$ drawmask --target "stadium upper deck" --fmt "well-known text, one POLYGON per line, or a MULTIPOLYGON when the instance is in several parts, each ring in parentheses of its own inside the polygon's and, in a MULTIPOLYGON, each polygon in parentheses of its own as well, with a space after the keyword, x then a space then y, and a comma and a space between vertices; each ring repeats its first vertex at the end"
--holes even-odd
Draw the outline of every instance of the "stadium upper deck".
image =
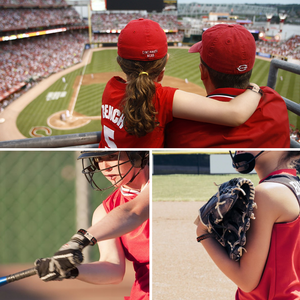
POLYGON ((266 6, 242 4, 214 4, 196 3, 195 2, 186 4, 180 3, 178 5, 178 16, 196 16, 208 14, 211 12, 217 12, 237 14, 246 15, 253 15, 278 14, 278 9, 271 6, 266 6))
POLYGON ((5 7, 9 8, 18 7, 41 7, 39 8, 46 7, 64 7, 68 6, 67 2, 64 0, 2 0, 0 4, 0 7, 5 7))

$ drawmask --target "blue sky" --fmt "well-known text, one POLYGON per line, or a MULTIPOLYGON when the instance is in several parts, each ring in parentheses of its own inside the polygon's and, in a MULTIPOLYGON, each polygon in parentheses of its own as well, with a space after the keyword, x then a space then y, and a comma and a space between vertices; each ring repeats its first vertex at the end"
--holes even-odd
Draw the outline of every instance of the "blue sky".
POLYGON ((201 4, 202 3, 208 3, 227 4, 245 4, 243 3, 252 4, 258 3, 263 4, 276 4, 274 3, 281 4, 300 4, 300 0, 256 0, 247 0, 243 1, 239 0, 206 0, 208 1, 202 0, 177 0, 179 4, 180 3, 187 3, 196 2, 201 4))

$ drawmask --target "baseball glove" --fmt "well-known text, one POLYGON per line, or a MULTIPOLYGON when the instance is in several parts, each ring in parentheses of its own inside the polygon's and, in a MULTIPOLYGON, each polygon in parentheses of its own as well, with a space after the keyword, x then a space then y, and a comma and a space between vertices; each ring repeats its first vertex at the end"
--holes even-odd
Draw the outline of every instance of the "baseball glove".
POLYGON ((205 234, 197 238, 198 242, 212 235, 226 250, 232 260, 238 261, 243 256, 243 250, 246 251, 245 247, 246 241, 246 233, 250 226, 250 219, 255 219, 253 210, 257 207, 254 201, 254 196, 255 192, 253 183, 249 179, 241 178, 235 178, 220 185, 217 193, 209 199, 209 200, 199 211, 200 221, 207 227, 209 235, 205 234))

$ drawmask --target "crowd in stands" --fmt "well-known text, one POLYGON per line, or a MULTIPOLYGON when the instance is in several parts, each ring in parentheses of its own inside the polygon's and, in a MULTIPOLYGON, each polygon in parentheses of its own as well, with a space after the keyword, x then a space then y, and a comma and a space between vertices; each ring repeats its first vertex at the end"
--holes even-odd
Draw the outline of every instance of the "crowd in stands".
MULTIPOLYGON (((114 43, 116 44, 118 40, 118 36, 119 34, 112 33, 104 34, 106 33, 103 33, 99 34, 93 34, 93 42, 100 43, 114 43)), ((182 41, 183 39, 183 33, 168 33, 167 36, 167 41, 170 43, 177 43, 182 41)))
POLYGON ((67 8, 21 8, 15 9, 9 8, 0 10, 0 27, 2 31, 6 31, 13 30, 34 28, 43 27, 56 26, 61 25, 65 26, 67 25, 82 24, 86 24, 79 15, 74 8, 69 7, 67 8))
POLYGON ((81 61, 85 43, 88 43, 88 33, 71 33, 67 32, 65 33, 55 34, 47 36, 33 38, 20 40, 9 43, 5 42, 0 44, 0 94, 7 92, 20 82, 31 82, 48 76, 61 70, 69 67, 81 61))
POLYGON ((266 53, 271 55, 271 57, 290 57, 294 59, 300 59, 300 35, 296 35, 284 42, 271 42, 260 40, 256 42, 257 48, 257 52, 259 52, 266 53))
POLYGON ((0 5, 0 7, 50 7, 48 6, 55 7, 53 6, 60 7, 67 6, 67 4, 65 0, 1 0, 0 5))
POLYGON ((292 128, 292 126, 290 126, 290 137, 294 140, 298 142, 300 142, 300 134, 299 129, 292 128))
POLYGON ((160 24, 160 25, 164 30, 171 31, 177 31, 178 29, 178 22, 177 17, 176 15, 172 15, 154 14, 149 14, 148 17, 150 19, 160 24))
POLYGON ((105 32, 118 31, 122 30, 128 22, 134 19, 142 18, 146 18, 158 22, 165 31, 171 31, 176 32, 178 29, 177 15, 150 14, 136 13, 113 13, 109 12, 103 13, 97 13, 93 12, 91 20, 92 20, 92 25, 93 31, 105 32))

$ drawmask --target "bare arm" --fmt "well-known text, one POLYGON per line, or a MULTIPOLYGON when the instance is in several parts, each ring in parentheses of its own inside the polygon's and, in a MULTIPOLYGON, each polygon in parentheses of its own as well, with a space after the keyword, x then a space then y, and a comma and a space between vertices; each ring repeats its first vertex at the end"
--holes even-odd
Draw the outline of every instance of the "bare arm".
MULTIPOLYGON (((238 286, 246 292, 250 292, 258 285, 264 269, 268 254, 270 245, 272 230, 273 226, 281 212, 281 208, 274 201, 274 199, 280 199, 287 191, 286 189, 282 189, 274 191, 268 191, 259 185, 256 191, 255 201, 258 207, 255 211, 255 219, 251 221, 251 226, 247 234, 247 242, 246 246, 247 252, 243 254, 242 259, 238 262, 234 261, 229 258, 225 250, 215 239, 211 238, 205 239, 201 243, 212 259, 222 272, 238 286)), ((207 232, 203 224, 200 222, 197 229, 197 236, 207 232)))
MULTIPOLYGON (((77 266, 79 273, 77 279, 90 283, 95 284, 101 285, 106 284, 115 284, 121 282, 125 273, 125 257, 120 240, 121 239, 110 239, 103 241, 98 241, 98 245, 100 254, 100 258, 99 261, 85 264, 82 264, 77 266)), ((107 214, 102 204, 94 211, 93 217, 93 225, 98 223, 105 218, 106 218, 107 214)))
POLYGON ((228 102, 220 101, 195 94, 186 92, 181 90, 177 90, 174 95, 173 102, 173 117, 205 122, 233 127, 241 125, 249 119, 256 109, 260 100, 261 95, 250 90, 246 90, 245 92, 228 102))
POLYGON ((99 241, 107 239, 115 238, 123 235, 133 230, 144 222, 149 218, 149 183, 138 196, 134 199, 122 205, 117 207, 110 212, 102 219, 91 226, 91 227, 86 230, 95 237, 99 241))

